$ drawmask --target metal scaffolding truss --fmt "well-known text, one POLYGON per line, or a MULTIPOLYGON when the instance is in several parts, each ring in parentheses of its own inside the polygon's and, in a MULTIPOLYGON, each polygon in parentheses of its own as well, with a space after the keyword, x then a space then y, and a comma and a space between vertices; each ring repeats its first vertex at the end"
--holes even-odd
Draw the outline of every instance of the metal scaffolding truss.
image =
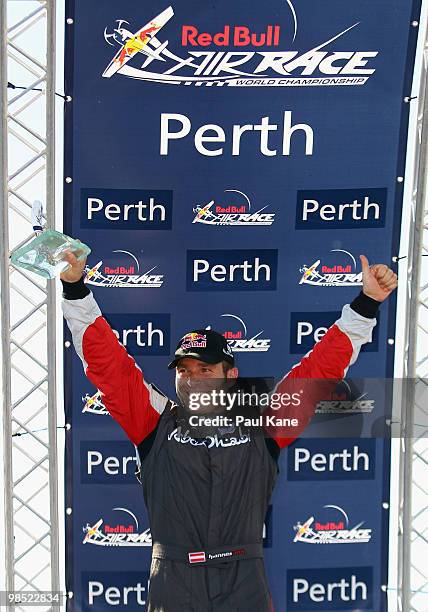
POLYGON ((418 102, 413 188, 410 204, 410 231, 407 258, 402 262, 400 272, 407 277, 405 312, 399 313, 405 326, 404 341, 404 367, 403 376, 407 379, 403 396, 401 415, 399 508, 398 523, 399 546, 398 551, 398 609, 402 612, 421 612, 428 609, 428 432, 428 238, 428 37, 423 47, 422 74, 418 102))
MULTIPOLYGON (((35 275, 9 266, 9 252, 33 237, 31 218, 32 200, 39 199, 46 203, 46 219, 49 227, 55 227, 54 207, 55 35, 55 0, 17 2, 0 0, 1 56, 1 96, 0 109, 1 131, 1 155, 0 178, 2 189, 0 201, 1 217, 1 312, 4 448, 6 588, 10 590, 59 591, 59 585, 57 465, 55 295, 53 286, 35 275)), ((15 609, 26 610, 25 606, 16 605, 15 609)), ((41 608, 48 611, 53 606, 45 605, 41 608)))

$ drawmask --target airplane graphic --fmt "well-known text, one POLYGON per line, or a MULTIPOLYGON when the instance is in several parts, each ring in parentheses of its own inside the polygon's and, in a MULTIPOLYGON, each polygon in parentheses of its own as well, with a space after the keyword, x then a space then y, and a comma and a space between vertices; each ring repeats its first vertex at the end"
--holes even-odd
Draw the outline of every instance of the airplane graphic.
POLYGON ((87 392, 85 396, 82 396, 82 401, 85 402, 82 413, 86 412, 90 412, 96 414, 109 414, 106 408, 102 402, 101 392, 99 390, 91 397, 87 392))
POLYGON ((319 279, 323 278, 322 276, 316 269, 320 263, 321 260, 318 260, 308 268, 305 264, 300 270, 303 274, 299 284, 301 284, 305 282, 305 280, 309 280, 314 278, 318 278, 319 279))
POLYGON ((86 272, 86 280, 89 280, 88 281, 93 277, 97 279, 103 279, 107 280, 99 271, 99 269, 102 263, 102 259, 101 261, 97 263, 94 267, 91 268, 87 267, 86 272))
POLYGON ((303 525, 299 521, 295 528, 297 532, 293 542, 297 542, 298 540, 307 536, 316 536, 316 534, 311 527, 311 526, 314 521, 314 517, 310 517, 303 525))
POLYGON ((203 223, 205 219, 213 219, 213 220, 217 219, 217 217, 210 209, 214 204, 214 200, 213 200, 203 207, 199 206, 196 206, 193 210, 193 212, 197 213, 196 218, 191 222, 196 223, 199 218, 203 223))
POLYGON ((167 45, 168 40, 161 44, 156 35, 173 16, 174 14, 172 7, 170 6, 141 28, 134 34, 122 26, 123 23, 129 23, 123 20, 119 20, 119 24, 112 34, 108 34, 105 28, 104 37, 109 44, 113 44, 110 39, 121 45, 121 47, 105 70, 102 76, 106 78, 110 78, 117 72, 133 57, 139 52, 147 56, 146 60, 142 67, 146 67, 149 63, 155 59, 162 61, 166 61, 160 54, 167 45))
POLYGON ((85 543, 93 537, 103 537, 103 533, 99 531, 99 529, 103 522, 103 519, 99 519, 95 525, 91 526, 88 523, 84 529, 86 533, 83 543, 85 543))

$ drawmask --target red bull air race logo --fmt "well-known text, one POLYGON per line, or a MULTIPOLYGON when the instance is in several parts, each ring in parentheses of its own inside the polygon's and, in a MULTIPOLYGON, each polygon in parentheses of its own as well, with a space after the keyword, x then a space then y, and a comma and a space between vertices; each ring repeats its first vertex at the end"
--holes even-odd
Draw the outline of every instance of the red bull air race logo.
POLYGON ((104 70, 103 77, 110 78, 117 74, 135 79, 168 84, 205 86, 313 86, 364 85, 375 71, 372 64, 379 51, 350 50, 343 42, 338 49, 338 40, 344 38, 352 29, 361 27, 360 22, 351 23, 341 31, 332 31, 326 40, 322 40, 310 49, 293 49, 301 26, 291 0, 286 0, 284 7, 288 14, 283 24, 266 24, 264 28, 256 32, 241 24, 226 24, 216 32, 203 31, 201 27, 191 24, 182 25, 179 33, 176 26, 174 52, 168 48, 169 40, 162 42, 158 36, 174 15, 173 7, 169 7, 136 31, 123 19, 118 19, 111 31, 104 29, 104 38, 109 45, 119 47, 117 52, 104 70), (284 50, 283 44, 290 46, 284 50))
POLYGON ((336 387, 330 395, 330 398, 321 401, 317 404, 316 413, 344 414, 355 413, 370 413, 374 410, 375 400, 367 397, 368 393, 361 393, 358 388, 352 380, 348 381, 344 379, 339 381, 336 387))
POLYGON ((299 269, 302 274, 299 284, 305 284, 328 287, 335 286, 355 286, 362 285, 362 273, 357 271, 357 263, 355 258, 350 252, 340 249, 333 249, 329 253, 340 253, 340 255, 334 255, 327 258, 329 261, 322 264, 320 259, 316 260, 313 264, 309 266, 305 264, 299 269))
MULTIPOLYGON (((222 333, 227 340, 230 348, 233 352, 267 352, 270 348, 271 339, 261 337, 263 333, 263 330, 254 335, 249 337, 246 324, 242 318, 234 314, 225 313, 220 316, 223 317, 228 317, 228 329, 222 333)), ((207 328, 210 329, 211 325, 207 328)))
POLYGON ((86 266, 85 271, 86 273, 85 282, 89 284, 103 287, 138 288, 157 288, 162 287, 164 276, 153 272, 157 266, 154 266, 150 269, 144 272, 141 271, 139 262, 135 255, 128 251, 122 250, 116 250, 112 253, 121 253, 120 259, 122 263, 118 264, 118 256, 114 256, 114 263, 107 265, 103 265, 103 260, 100 260, 94 267, 86 266))
POLYGON ((317 520, 312 516, 303 523, 298 522, 294 527, 296 534, 293 541, 309 544, 350 544, 367 543, 371 540, 372 534, 372 529, 363 528, 364 520, 350 529, 348 515, 341 507, 334 505, 326 505, 322 508, 328 509, 325 519, 317 520), (333 515, 336 520, 330 520, 333 515))
POLYGON ((118 512, 122 514, 112 514, 115 518, 110 522, 105 522, 102 517, 91 526, 88 522, 83 529, 84 534, 83 544, 90 544, 98 546, 119 547, 131 547, 152 546, 152 540, 149 528, 142 532, 139 531, 139 525, 138 520, 134 513, 125 508, 118 507, 113 509, 113 512, 118 512))
POLYGON ((256 211, 252 212, 250 199, 246 194, 238 190, 231 189, 224 192, 232 192, 240 194, 245 202, 239 205, 227 204, 219 205, 213 199, 207 204, 203 206, 196 206, 193 210, 196 215, 191 223, 200 223, 208 225, 250 226, 270 226, 274 222, 275 214, 263 212, 267 207, 267 205, 256 211))

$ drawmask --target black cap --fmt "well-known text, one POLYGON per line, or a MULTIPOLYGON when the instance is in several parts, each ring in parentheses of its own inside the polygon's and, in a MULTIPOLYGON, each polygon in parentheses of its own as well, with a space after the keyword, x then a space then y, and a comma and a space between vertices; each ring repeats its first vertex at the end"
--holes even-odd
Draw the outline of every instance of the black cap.
POLYGON ((199 329, 188 333, 182 337, 176 348, 174 359, 168 366, 168 370, 175 368, 179 360, 185 357, 191 357, 212 364, 226 361, 234 366, 234 357, 226 339, 221 333, 212 330, 204 329, 199 329))

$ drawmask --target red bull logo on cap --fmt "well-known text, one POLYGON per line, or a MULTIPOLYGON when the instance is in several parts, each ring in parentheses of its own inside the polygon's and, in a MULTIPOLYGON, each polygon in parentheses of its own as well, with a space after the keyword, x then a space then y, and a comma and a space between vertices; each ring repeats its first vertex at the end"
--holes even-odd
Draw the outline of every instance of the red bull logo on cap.
POLYGON ((205 348, 207 345, 207 339, 205 334, 197 333, 198 332, 194 332, 186 334, 183 338, 180 349, 197 348, 205 348))

